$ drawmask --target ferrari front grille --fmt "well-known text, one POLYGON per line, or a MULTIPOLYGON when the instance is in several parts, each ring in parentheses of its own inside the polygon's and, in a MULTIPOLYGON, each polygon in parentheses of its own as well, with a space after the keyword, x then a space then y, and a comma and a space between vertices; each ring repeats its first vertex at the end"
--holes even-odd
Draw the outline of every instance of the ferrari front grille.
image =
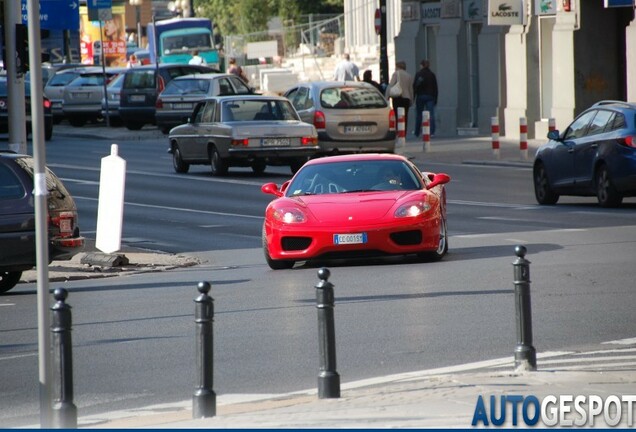
POLYGON ((412 230, 410 231, 405 231, 393 233, 390 236, 393 242, 400 246, 409 246, 421 244, 422 240, 422 234, 420 230, 412 230))
POLYGON ((312 239, 309 237, 282 237, 282 249, 285 251, 294 251, 307 249, 311 243, 312 239))

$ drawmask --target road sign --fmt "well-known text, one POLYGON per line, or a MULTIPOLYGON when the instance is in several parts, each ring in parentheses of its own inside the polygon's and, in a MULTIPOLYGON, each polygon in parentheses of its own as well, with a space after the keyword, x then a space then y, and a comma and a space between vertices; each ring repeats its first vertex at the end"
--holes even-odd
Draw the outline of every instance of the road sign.
POLYGON ((112 19, 112 0, 88 0, 87 3, 88 13, 88 17, 90 21, 103 21, 112 19))
MULTIPOLYGON (((40 26, 42 29, 55 30, 79 30, 79 0, 39 0, 40 10, 40 26)), ((27 24, 28 18, 26 0, 22 0, 21 5, 22 24, 27 24)))
POLYGON ((381 31, 382 26, 381 25, 381 12, 379 8, 378 7, 375 11, 374 23, 375 27, 375 33, 379 35, 381 31))

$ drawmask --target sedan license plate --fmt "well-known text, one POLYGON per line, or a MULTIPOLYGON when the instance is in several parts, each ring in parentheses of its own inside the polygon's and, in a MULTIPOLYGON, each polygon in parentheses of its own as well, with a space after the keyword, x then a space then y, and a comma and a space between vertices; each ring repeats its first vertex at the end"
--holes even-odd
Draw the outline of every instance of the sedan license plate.
POLYGON ((367 233, 354 233, 352 234, 334 234, 333 239, 334 244, 340 245, 341 244, 362 244, 367 243, 367 233))
POLYGON ((144 102, 145 100, 145 95, 130 95, 130 96, 129 100, 132 102, 144 102))
POLYGON ((291 142, 289 138, 265 138, 261 140, 261 145, 269 147, 270 146, 290 146, 291 142))
POLYGON ((79 92, 75 93, 72 93, 72 97, 75 99, 88 99, 89 97, 89 93, 84 93, 79 92))
POLYGON ((345 134, 367 134, 372 132, 371 126, 369 125, 354 125, 350 126, 345 126, 344 129, 345 134))
POLYGON ((174 109, 192 109, 192 104, 190 103, 174 103, 173 106, 174 109))

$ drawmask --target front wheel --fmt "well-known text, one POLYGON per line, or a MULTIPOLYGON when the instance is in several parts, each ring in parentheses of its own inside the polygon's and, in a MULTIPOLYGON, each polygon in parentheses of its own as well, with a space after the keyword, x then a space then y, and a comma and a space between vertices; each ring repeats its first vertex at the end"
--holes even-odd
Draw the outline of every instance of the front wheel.
POLYGON ((265 231, 265 227, 263 227, 262 236, 262 242, 264 254, 267 263, 270 268, 274 270, 278 270, 291 269, 294 265, 296 263, 292 260, 278 260, 272 259, 269 253, 266 235, 265 231))
POLYGON ((173 165, 175 172, 180 173, 187 173, 189 170, 190 165, 186 162, 184 162, 179 148, 178 146, 175 146, 173 153, 173 165))
POLYGON ((448 235, 446 223, 445 219, 441 217, 440 224, 440 233, 439 238, 438 247, 435 251, 431 252, 427 252, 418 254, 419 257, 429 261, 439 261, 445 256, 448 251, 448 235))
POLYGON ((22 271, 16 271, 12 272, 0 272, 0 293, 6 292, 13 288, 19 282, 22 275, 22 271))
POLYGON ((209 155, 210 161, 211 171, 213 176, 223 176, 227 174, 228 170, 228 166, 226 162, 220 155, 220 154, 215 146, 212 146, 210 153, 210 157, 209 155))
POLYGON ((538 203, 542 205, 552 205, 556 204, 560 196, 552 190, 550 186, 549 181, 544 165, 540 163, 535 166, 533 173, 535 197, 538 203))
POLYGON ((606 166, 603 165, 598 168, 596 175, 596 184, 598 204, 602 207, 618 207, 622 203, 623 197, 617 190, 613 184, 606 166))
POLYGON ((266 164, 265 160, 260 159, 254 161, 251 166, 253 173, 258 175, 263 174, 266 169, 266 164))

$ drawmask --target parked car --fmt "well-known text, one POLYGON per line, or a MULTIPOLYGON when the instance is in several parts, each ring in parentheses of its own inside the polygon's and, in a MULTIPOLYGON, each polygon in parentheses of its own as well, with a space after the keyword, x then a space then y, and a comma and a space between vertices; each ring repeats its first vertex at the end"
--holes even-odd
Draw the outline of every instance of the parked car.
POLYGON ((350 82, 316 81, 297 84, 284 94, 293 104, 303 121, 314 124, 318 132, 320 149, 322 154, 365 152, 395 152, 396 122, 394 113, 385 97, 373 86, 365 82, 350 82))
POLYGON ((561 195, 596 196, 600 207, 616 207, 622 203, 623 197, 636 195, 636 103, 631 103, 616 101, 601 101, 584 111, 561 133, 557 130, 548 132, 549 142, 540 147, 536 152, 533 171, 535 194, 538 203, 545 205, 556 204, 561 195))
MULTIPOLYGON (((8 113, 9 109, 8 100, 7 75, 0 75, 0 133, 8 133, 9 128, 8 119, 8 113)), ((42 102, 43 106, 44 124, 44 136, 47 141, 51 139, 53 134, 53 120, 50 100, 44 96, 42 102)), ((31 113, 30 81, 25 81, 26 112, 25 115, 27 137, 32 130, 31 113)))
POLYGON ((169 151, 173 156, 173 167, 177 173, 187 173, 191 164, 211 165, 212 175, 219 176, 227 174, 229 166, 250 166, 255 173, 262 173, 268 165, 288 165, 294 173, 311 157, 318 151, 316 129, 311 125, 301 121, 288 99, 278 96, 240 95, 212 97, 198 103, 188 123, 173 128, 169 135, 170 146, 169 151))
POLYGON ((65 87, 73 80, 83 72, 101 71, 102 67, 96 67, 78 66, 80 67, 62 69, 55 72, 53 76, 48 80, 44 88, 44 94, 51 102, 53 119, 54 123, 60 123, 64 118, 63 108, 62 110, 64 91, 65 87))
POLYGON ((219 72, 218 70, 205 66, 181 64, 161 64, 142 66, 131 68, 126 71, 120 97, 120 104, 119 111, 124 125, 131 130, 139 130, 146 124, 155 124, 155 105, 158 94, 164 89, 167 83, 176 77, 196 73, 208 73, 219 72))
POLYGON ((122 121, 119 112, 120 98, 121 90, 123 83, 124 74, 120 73, 109 82, 106 88, 106 98, 102 97, 101 106, 101 114, 104 118, 108 117, 111 126, 122 126, 122 121), (107 98, 108 103, 105 102, 107 98))
POLYGON ((216 96, 240 94, 252 94, 253 92, 240 78, 232 74, 196 74, 177 77, 170 81, 159 95, 156 102, 156 123, 158 127, 164 134, 168 134, 171 128, 186 123, 191 114, 195 104, 209 96, 216 96))
POLYGON ((357 154, 317 158, 306 163, 293 178, 279 187, 273 183, 263 184, 262 191, 277 197, 266 207, 262 238, 265 260, 273 270, 292 268, 295 262, 319 258, 324 259, 416 254, 428 260, 441 260, 448 250, 448 238, 446 218, 446 194, 444 186, 451 178, 445 174, 422 173, 412 162, 400 155, 384 154, 357 154))
POLYGON ((102 120, 102 100, 104 96, 104 86, 111 80, 124 71, 120 68, 106 68, 103 70, 98 70, 83 71, 74 79, 65 86, 63 96, 62 110, 65 117, 72 126, 79 127, 83 126, 87 122, 96 122, 102 120))
MULTIPOLYGON (((0 293, 8 291, 18 283, 23 272, 36 266, 36 257, 34 193, 34 161, 32 157, 0 150, 0 293)), ((47 168, 45 183, 47 190, 49 260, 67 260, 83 249, 85 240, 80 234, 76 205, 73 199, 59 178, 47 168)))

